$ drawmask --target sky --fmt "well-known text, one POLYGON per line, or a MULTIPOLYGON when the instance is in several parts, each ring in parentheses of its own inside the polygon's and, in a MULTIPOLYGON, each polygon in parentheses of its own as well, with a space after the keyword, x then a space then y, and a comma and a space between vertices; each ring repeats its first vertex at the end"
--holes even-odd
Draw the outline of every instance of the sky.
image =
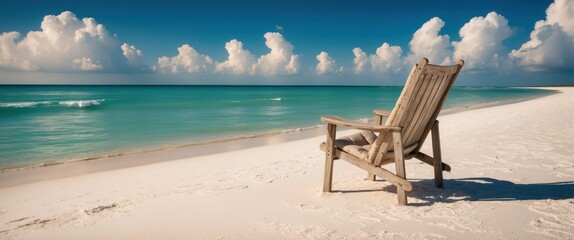
POLYGON ((288 85, 403 85, 412 66, 422 57, 428 58, 432 64, 450 65, 461 59, 466 61, 456 85, 471 86, 518 86, 574 84, 574 0, 538 0, 525 2, 517 0, 371 1, 354 0, 284 1, 240 1, 232 0, 170 1, 115 1, 103 0, 93 3, 82 1, 41 1, 19 0, 0 8, 0 84, 141 84, 288 85))

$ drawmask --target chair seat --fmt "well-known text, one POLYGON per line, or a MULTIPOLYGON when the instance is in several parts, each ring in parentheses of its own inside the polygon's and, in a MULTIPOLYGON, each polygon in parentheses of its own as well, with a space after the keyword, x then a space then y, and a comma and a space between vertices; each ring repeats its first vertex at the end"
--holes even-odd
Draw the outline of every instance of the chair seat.
POLYGON ((335 147, 356 157, 367 162, 369 158, 369 150, 371 149, 371 145, 373 144, 377 137, 373 132, 369 131, 361 131, 361 132, 340 138, 336 139, 334 143, 335 147))
MULTIPOLYGON (((362 131, 357 133, 340 138, 336 139, 334 143, 335 147, 364 161, 369 161, 369 152, 373 143, 376 141, 377 135, 370 131, 362 131)), ((415 143, 404 148, 404 155, 409 155, 419 144, 415 143)), ((394 158, 394 153, 391 149, 382 159, 390 159, 394 158)), ((322 149, 324 148, 322 145, 322 149)), ((324 145, 325 143, 321 144, 324 145)))

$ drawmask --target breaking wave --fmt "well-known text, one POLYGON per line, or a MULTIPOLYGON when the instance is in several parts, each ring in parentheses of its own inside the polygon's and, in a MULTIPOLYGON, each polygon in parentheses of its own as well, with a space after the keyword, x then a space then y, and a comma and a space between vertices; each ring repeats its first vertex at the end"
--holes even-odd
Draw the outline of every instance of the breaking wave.
POLYGON ((48 101, 43 101, 41 102, 16 102, 0 103, 0 107, 3 108, 24 108, 35 107, 39 105, 49 105, 52 103, 48 101))
POLYGON ((99 99, 95 100, 80 100, 58 101, 52 101, 30 102, 14 102, 0 103, 0 108, 31 108, 36 107, 40 105, 50 106, 51 105, 58 105, 68 107, 87 107, 101 105, 101 103, 105 101, 105 99, 99 99))
POLYGON ((48 104, 51 102, 11 102, 8 103, 0 103, 0 107, 7 108, 19 108, 34 107, 41 104, 48 104))
POLYGON ((96 106, 101 104, 106 99, 99 99, 97 100, 87 100, 69 101, 63 101, 59 102, 59 105, 69 107, 81 107, 79 108, 85 107, 96 106))

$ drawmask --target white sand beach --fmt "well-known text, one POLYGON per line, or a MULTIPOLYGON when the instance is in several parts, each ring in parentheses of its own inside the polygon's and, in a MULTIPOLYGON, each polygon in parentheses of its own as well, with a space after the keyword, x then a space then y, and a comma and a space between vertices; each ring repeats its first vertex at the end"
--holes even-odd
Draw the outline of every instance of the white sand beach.
MULTIPOLYGON (((157 163, 46 180, 0 188, 0 239, 574 239, 574 87, 559 87, 560 93, 532 100, 439 116, 443 159, 453 170, 444 174, 444 189, 434 188, 433 168, 416 160, 406 161, 407 179, 413 182, 413 191, 407 193, 409 206, 398 206, 394 186, 382 180, 365 182, 366 172, 341 160, 335 163, 333 185, 334 192, 322 193, 324 154, 318 147, 326 136, 315 137, 157 163)), ((354 130, 343 130, 337 136, 349 135, 354 130)), ((430 141, 422 149, 429 149, 430 141)), ((34 174, 43 174, 41 169, 34 174)))

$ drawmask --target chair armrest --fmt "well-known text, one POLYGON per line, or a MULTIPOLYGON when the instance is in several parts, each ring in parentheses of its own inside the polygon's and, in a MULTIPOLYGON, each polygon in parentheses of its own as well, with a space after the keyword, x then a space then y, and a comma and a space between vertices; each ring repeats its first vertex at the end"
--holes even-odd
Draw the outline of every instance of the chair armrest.
POLYGON ((377 110, 373 110, 373 112, 375 115, 374 120, 375 124, 379 125, 383 125, 383 117, 387 117, 390 116, 390 112, 389 111, 381 110, 375 109, 377 110))
POLYGON ((374 111, 373 109, 373 113, 376 115, 381 116, 386 116, 386 117, 390 116, 391 112, 389 111, 376 109, 374 111))
POLYGON ((380 132, 399 131, 402 129, 399 127, 388 127, 379 125, 375 125, 367 123, 355 121, 353 121, 341 118, 336 116, 330 115, 326 116, 321 117, 321 121, 325 122, 326 123, 335 125, 339 126, 343 126, 356 129, 373 131, 380 132))

